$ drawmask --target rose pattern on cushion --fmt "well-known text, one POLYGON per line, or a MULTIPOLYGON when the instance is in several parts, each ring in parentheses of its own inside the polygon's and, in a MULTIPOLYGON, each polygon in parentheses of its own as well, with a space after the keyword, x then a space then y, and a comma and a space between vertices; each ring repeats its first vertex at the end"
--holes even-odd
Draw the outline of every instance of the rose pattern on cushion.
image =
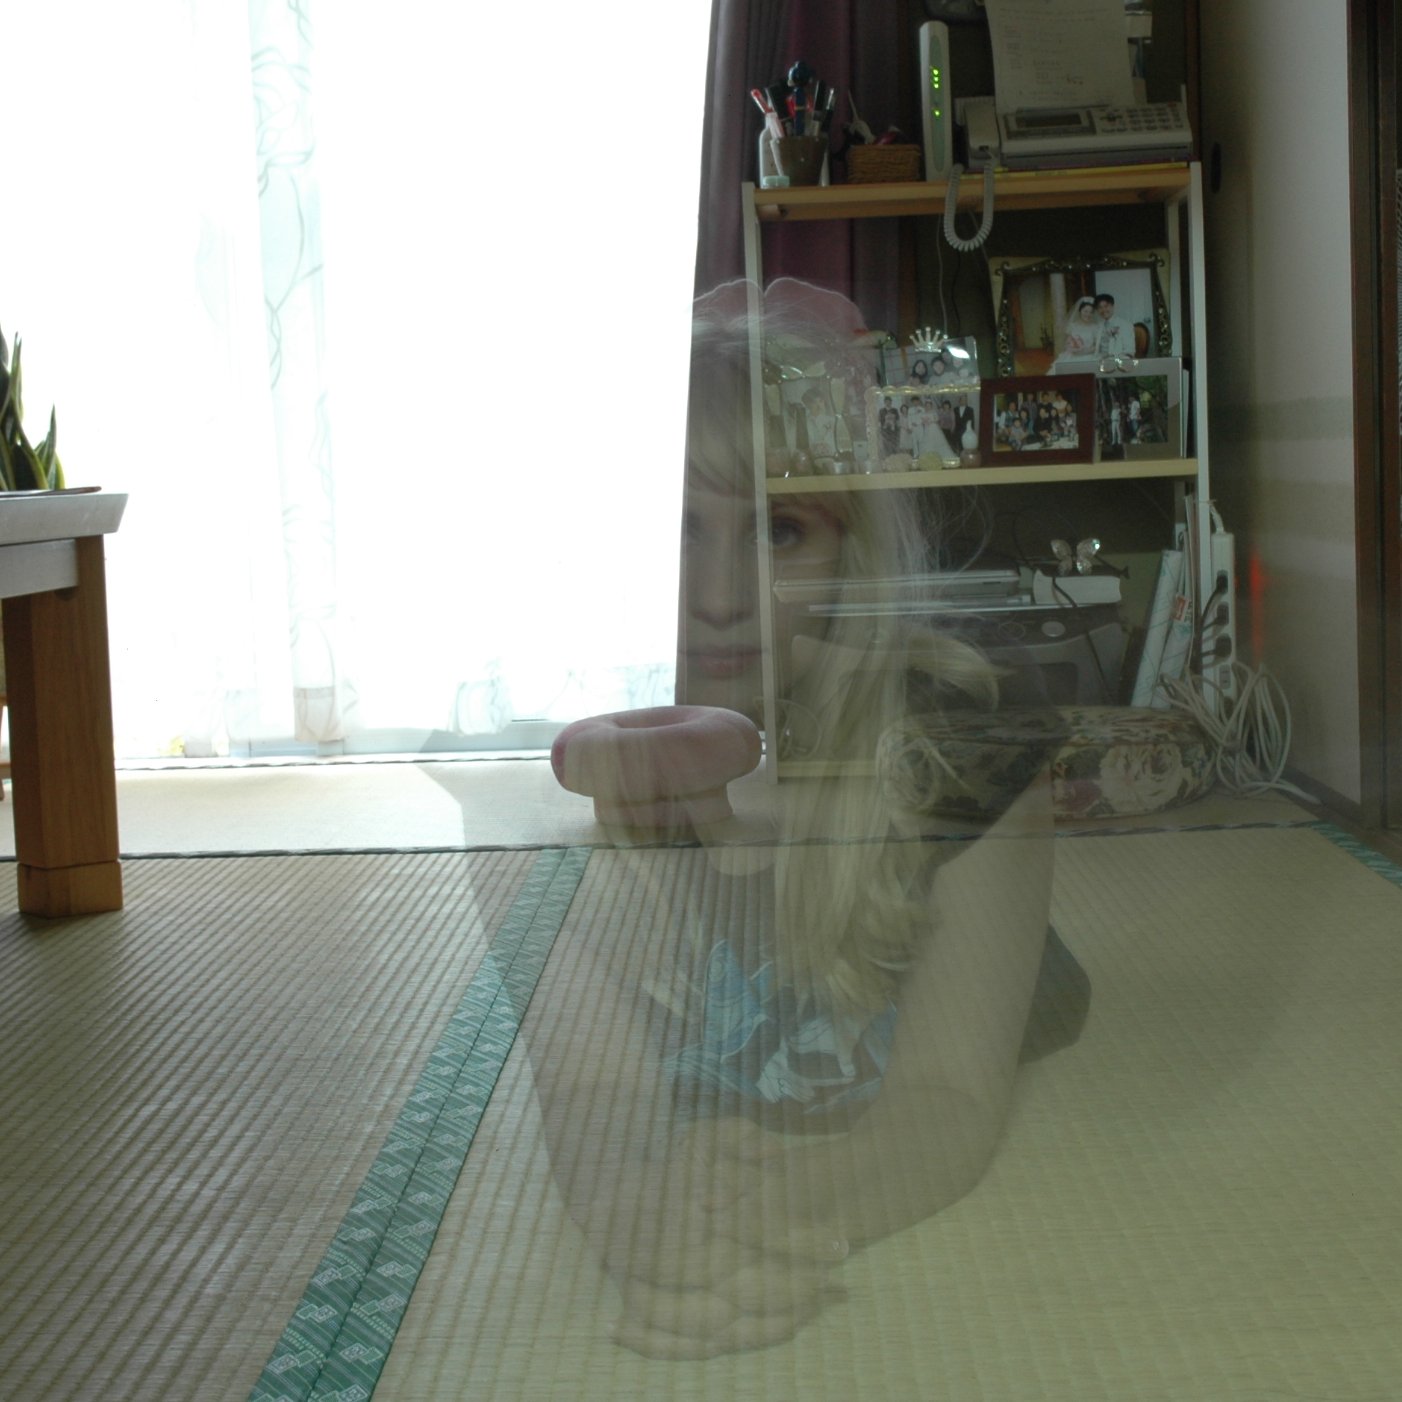
POLYGON ((890 799, 908 811, 987 820, 1002 813, 1050 759, 1054 811, 1060 819, 1141 816, 1193 800, 1211 788, 1214 762, 1206 735, 1187 713, 1142 708, 1069 706, 1060 708, 1014 709, 996 713, 911 716, 889 729, 878 748, 877 773, 890 799))

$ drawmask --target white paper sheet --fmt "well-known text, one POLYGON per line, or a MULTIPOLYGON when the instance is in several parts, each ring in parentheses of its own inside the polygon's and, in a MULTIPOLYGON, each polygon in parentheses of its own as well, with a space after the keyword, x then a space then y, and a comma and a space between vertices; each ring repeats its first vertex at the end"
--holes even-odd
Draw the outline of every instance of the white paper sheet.
POLYGON ((1135 101, 1130 67, 1123 0, 985 0, 994 57, 996 107, 1003 112, 1098 105, 1130 105, 1135 101))

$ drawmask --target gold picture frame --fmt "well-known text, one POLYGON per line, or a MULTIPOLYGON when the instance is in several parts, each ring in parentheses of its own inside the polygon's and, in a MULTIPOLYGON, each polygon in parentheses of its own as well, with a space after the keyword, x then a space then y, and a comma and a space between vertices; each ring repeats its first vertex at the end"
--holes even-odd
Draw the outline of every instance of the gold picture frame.
POLYGON ((1153 250, 1141 253, 1059 258, 1005 258, 994 261, 991 270, 996 308, 995 357, 999 377, 1050 374, 1059 359, 1127 355, 1137 358, 1170 356, 1174 334, 1161 276, 1169 261, 1166 252, 1153 250), (1093 320, 1083 328, 1087 344, 1071 344, 1078 305, 1090 301, 1093 320), (1103 298, 1110 301, 1110 316, 1102 315, 1103 298), (1105 336, 1112 322, 1116 333, 1112 341, 1105 336))

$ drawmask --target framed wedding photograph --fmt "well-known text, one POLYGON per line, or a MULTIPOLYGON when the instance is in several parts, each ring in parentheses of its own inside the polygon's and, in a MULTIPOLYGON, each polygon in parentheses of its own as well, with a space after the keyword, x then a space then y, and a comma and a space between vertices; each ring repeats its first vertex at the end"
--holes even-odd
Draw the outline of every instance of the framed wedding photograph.
POLYGON ((923 386, 886 386, 867 391, 867 437, 871 472, 892 472, 960 467, 962 453, 977 451, 979 439, 979 415, 981 391, 977 388, 940 389, 923 386))
POLYGON ((991 269, 996 309, 996 366, 1001 376, 1058 374, 1060 361, 1076 361, 1075 369, 1084 368, 1087 361, 1113 357, 1146 358, 1172 355, 1173 330, 1161 278, 1169 263, 1166 252, 1153 250, 1135 254, 1043 259, 1006 258, 995 261, 991 269))
POLYGON ((1034 376, 1004 378, 983 382, 982 465, 987 467, 1088 462, 1093 460, 1095 445, 1096 376, 1089 375, 1068 375, 1052 377, 1034 376))

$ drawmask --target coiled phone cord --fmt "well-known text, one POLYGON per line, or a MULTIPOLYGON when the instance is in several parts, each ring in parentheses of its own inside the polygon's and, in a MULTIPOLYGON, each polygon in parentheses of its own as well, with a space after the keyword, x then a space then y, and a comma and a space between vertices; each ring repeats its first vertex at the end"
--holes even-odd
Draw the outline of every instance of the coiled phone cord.
POLYGON ((944 210, 943 227, 946 240, 956 251, 967 252, 977 249, 985 242, 992 228, 994 208, 994 172, 991 160, 983 169, 983 204, 981 224, 977 232, 969 239, 965 239, 957 234, 954 223, 960 180, 964 173, 964 167, 958 164, 952 165, 944 210))

